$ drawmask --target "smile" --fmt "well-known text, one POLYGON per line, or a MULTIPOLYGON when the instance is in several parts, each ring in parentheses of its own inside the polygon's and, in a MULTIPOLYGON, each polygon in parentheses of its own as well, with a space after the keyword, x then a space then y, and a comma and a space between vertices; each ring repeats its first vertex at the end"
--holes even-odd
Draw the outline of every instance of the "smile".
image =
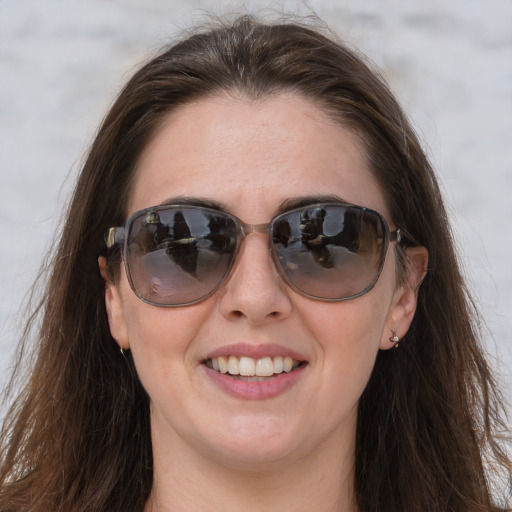
POLYGON ((288 356, 263 357, 258 359, 244 356, 240 357, 232 356, 221 356, 208 359, 205 362, 207 367, 217 372, 233 376, 244 377, 270 377, 284 373, 289 373, 295 370, 301 365, 300 361, 293 359, 288 356))

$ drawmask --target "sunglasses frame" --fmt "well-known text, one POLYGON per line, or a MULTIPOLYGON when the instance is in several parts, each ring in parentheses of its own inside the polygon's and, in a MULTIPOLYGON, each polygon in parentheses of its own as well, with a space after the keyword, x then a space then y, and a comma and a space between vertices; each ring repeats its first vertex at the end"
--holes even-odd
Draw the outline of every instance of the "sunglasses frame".
POLYGON ((205 300, 212 295, 228 280, 238 256, 243 240, 250 234, 257 233, 269 235, 269 253, 280 276, 293 290, 301 295, 316 301, 333 302, 340 302, 353 299, 361 296, 372 290, 379 278, 385 263, 389 242, 400 242, 402 238, 402 232, 401 228, 391 231, 387 222, 383 215, 376 211, 366 207, 343 202, 326 202, 309 204, 282 212, 271 219, 269 223, 255 224, 247 224, 237 217, 224 211, 192 204, 167 204, 149 207, 132 213, 123 225, 109 228, 106 233, 105 240, 107 250, 111 251, 116 247, 122 247, 122 257, 125 270, 130 286, 137 297, 145 303, 160 307, 181 307, 196 304, 205 300), (164 304, 151 301, 140 294, 134 284, 126 255, 128 251, 128 239, 125 235, 130 232, 131 226, 135 220, 141 216, 156 212, 181 209, 190 209, 203 211, 217 215, 222 215, 233 220, 237 229, 235 248, 233 255, 224 275, 217 285, 208 293, 195 300, 174 304, 164 304), (384 240, 380 265, 372 282, 360 292, 346 297, 338 298, 326 298, 313 295, 303 291, 290 280, 279 260, 278 254, 272 239, 274 224, 281 218, 290 214, 302 212, 306 210, 326 207, 341 207, 355 209, 374 214, 379 218, 383 228, 384 240))

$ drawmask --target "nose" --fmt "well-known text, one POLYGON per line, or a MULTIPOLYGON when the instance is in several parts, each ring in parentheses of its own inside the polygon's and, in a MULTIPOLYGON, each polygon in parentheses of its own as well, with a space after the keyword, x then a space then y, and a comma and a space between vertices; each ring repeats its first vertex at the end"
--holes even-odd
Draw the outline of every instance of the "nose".
POLYGON ((289 315, 292 309, 292 305, 287 286, 280 277, 270 255, 268 243, 268 234, 259 233, 254 231, 247 235, 243 241, 232 272, 222 291, 220 302, 220 313, 228 319, 246 318, 250 323, 259 324, 268 321, 283 319, 289 315))

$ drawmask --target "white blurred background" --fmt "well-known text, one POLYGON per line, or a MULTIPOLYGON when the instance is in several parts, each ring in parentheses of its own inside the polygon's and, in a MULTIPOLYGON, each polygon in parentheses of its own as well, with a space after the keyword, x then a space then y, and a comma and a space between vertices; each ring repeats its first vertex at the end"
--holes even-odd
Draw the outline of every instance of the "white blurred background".
MULTIPOLYGON (((318 13, 338 34, 365 52, 383 71, 421 136, 440 177, 469 283, 491 333, 485 342, 504 383, 505 394, 511 399, 512 387, 512 213, 512 0, 325 0, 265 2, 245 1, 244 5, 257 14, 263 8, 300 14, 318 13)), ((205 13, 241 12, 242 2, 203 0, 0 0, 0 230, 2 243, 0 251, 0 387, 6 382, 13 354, 22 328, 22 316, 28 291, 50 244, 82 159, 100 121, 121 86, 143 60, 192 23, 203 20, 205 13)))

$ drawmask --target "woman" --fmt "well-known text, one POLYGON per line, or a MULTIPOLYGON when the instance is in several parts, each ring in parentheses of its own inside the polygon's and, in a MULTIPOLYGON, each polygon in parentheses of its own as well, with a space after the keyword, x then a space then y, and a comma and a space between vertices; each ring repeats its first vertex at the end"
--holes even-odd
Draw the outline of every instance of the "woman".
POLYGON ((311 29, 294 24, 266 25, 245 16, 234 23, 199 32, 165 50, 133 76, 105 118, 79 178, 40 309, 42 317, 36 361, 26 385, 3 427, 0 509, 7 511, 146 511, 217 510, 464 511, 493 510, 491 475, 509 475, 510 463, 497 441, 496 432, 505 427, 499 416, 499 398, 479 344, 475 313, 463 284, 436 179, 412 129, 382 80, 357 54, 311 29))

